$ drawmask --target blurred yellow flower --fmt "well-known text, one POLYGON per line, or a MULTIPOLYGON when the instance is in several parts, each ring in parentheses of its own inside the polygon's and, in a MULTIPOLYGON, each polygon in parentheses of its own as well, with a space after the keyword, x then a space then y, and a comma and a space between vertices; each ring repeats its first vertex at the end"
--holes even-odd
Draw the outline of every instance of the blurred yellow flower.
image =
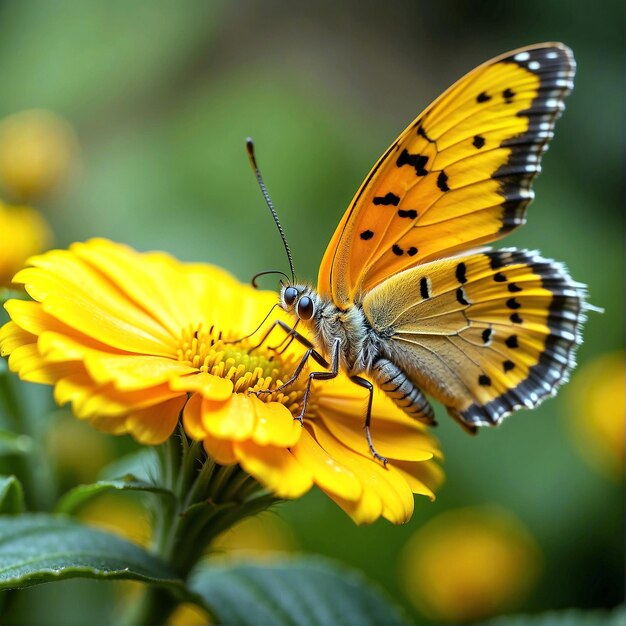
POLYGON ((519 521, 510 512, 494 507, 481 507, 448 511, 434 518, 415 533, 405 547, 402 560, 402 576, 407 596, 417 608, 432 620, 447 622, 468 622, 482 619, 516 608, 536 582, 541 563, 540 553, 535 543, 519 521))
POLYGON ((290 526, 279 517, 270 512, 246 518, 219 536, 211 545, 211 554, 229 559, 233 558, 238 559, 244 555, 248 559, 256 557, 266 558, 295 550, 296 541, 290 526))
POLYGON ((74 132, 67 122, 50 112, 43 110, 26 110, 9 116, 0 120, 0 183, 8 194, 22 201, 29 200, 43 195, 60 182, 67 175, 77 150, 77 142, 74 132))
POLYGON ((32 208, 25 206, 14 206, 5 204, 0 201, 0 287, 7 287, 11 285, 11 281, 16 272, 23 267, 28 257, 44 250, 51 240, 51 232, 46 222, 39 212, 32 208))
POLYGON ((151 539, 151 529, 149 517, 135 494, 127 494, 114 493, 101 495, 82 506, 77 517, 89 525, 120 536, 143 547, 148 547, 151 539))
POLYGON ((205 626, 211 623, 210 617, 204 609, 197 605, 190 603, 181 603, 176 608, 167 621, 168 626, 205 626))
POLYGON ((250 391, 276 388, 291 375, 304 349, 295 342, 284 351, 273 350, 269 341, 256 348, 254 340, 237 340, 254 329, 276 300, 275 292, 260 292, 240 283, 220 268, 198 264, 184 264, 163 253, 142 253, 102 239, 72 245, 69 250, 54 250, 29 260, 31 266, 18 273, 14 281, 23 284, 34 301, 9 300, 5 306, 12 320, 0 329, 0 351, 9 356, 9 366, 25 380, 54 385, 55 398, 60 405, 69 401, 75 414, 101 430, 117 434, 128 433, 143 444, 160 444, 172 434, 180 418, 189 437, 202 442, 208 454, 221 465, 237 464, 280 498, 298 498, 316 483, 358 523, 369 523, 382 516, 395 523, 407 522, 413 512, 413 492, 431 497, 443 477, 434 459, 441 456, 436 442, 422 425, 404 415, 382 392, 375 395, 373 429, 377 450, 391 461, 386 468, 372 458, 362 429, 366 392, 345 378, 315 383, 303 428, 292 416, 298 415, 307 376, 282 393, 275 392, 258 397, 250 391))
POLYGON ((88 483, 96 481, 102 468, 114 459, 115 453, 111 440, 91 428, 85 423, 73 419, 70 412, 66 410, 60 410, 51 415, 52 423, 46 432, 45 445, 45 452, 56 472, 66 485, 73 484, 88 483))
POLYGON ((624 474, 625 400, 625 373, 624 352, 620 351, 602 355, 578 369, 566 391, 566 395, 568 411, 566 417, 572 435, 583 458, 599 471, 621 481, 624 474))

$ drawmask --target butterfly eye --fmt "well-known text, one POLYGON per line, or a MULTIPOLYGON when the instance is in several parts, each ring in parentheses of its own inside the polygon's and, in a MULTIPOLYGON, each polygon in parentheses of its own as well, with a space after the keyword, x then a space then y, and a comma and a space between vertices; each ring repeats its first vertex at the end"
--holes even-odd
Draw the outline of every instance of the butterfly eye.
POLYGON ((308 296, 304 296, 298 301, 297 312, 299 318, 305 321, 311 319, 314 313, 314 304, 312 299, 308 296))
POLYGON ((298 292, 296 288, 292 287, 287 287, 284 292, 283 297, 284 301, 287 306, 292 306, 295 302, 298 296, 298 292))

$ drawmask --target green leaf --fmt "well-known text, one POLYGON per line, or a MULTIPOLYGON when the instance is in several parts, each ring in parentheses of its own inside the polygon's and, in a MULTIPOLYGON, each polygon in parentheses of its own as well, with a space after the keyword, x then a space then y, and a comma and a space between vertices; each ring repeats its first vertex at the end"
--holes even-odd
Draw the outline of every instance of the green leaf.
POLYGON ((56 512, 70 514, 74 512, 93 498, 106 492, 113 491, 135 491, 153 493, 166 496, 175 499, 174 494, 170 491, 145 481, 139 480, 134 476, 130 474, 119 479, 102 481, 90 484, 80 485, 72 489, 63 495, 55 507, 56 512))
POLYGON ((8 476, 0 476, 0 514, 18 514, 23 512, 24 508, 24 495, 22 485, 14 475, 8 476))
POLYGON ((123 456, 103 468, 99 474, 100 480, 115 480, 122 476, 131 474, 139 480, 150 482, 151 477, 158 476, 159 472, 158 458, 153 448, 144 447, 134 452, 123 456))
POLYGON ((406 623, 397 609, 379 590, 372 588, 362 576, 356 572, 320 558, 290 558, 265 564, 237 563, 226 564, 206 563, 192 574, 189 585, 192 590, 201 596, 222 623, 254 626, 258 624, 282 626, 325 626, 329 624, 353 624, 357 626, 400 625, 406 623))
MULTIPOLYGON (((0 455, 5 455, 26 454, 32 451, 33 445, 33 440, 27 435, 8 430, 0 430, 0 455)), ((0 364, 3 362, 0 358, 0 364)))
POLYGON ((596 626, 601 624, 605 626, 622 626, 626 621, 626 610, 623 606, 619 606, 610 611, 599 610, 585 611, 577 609, 569 609, 561 611, 552 611, 535 615, 516 615, 500 617, 488 622, 485 626, 596 626))
POLYGON ((175 593, 184 594, 183 584, 167 564, 138 546, 115 535, 91 528, 66 517, 46 514, 25 514, 14 517, 0 517, 0 589, 13 589, 63 579, 77 577, 105 579, 129 579, 153 583, 168 587, 175 593))

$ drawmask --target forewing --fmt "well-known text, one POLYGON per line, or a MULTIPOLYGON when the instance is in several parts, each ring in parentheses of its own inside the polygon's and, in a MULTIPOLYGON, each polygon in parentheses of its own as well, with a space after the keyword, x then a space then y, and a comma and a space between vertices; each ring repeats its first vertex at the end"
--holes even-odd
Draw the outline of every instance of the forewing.
POLYGON ((407 270, 385 281, 364 298, 363 309, 375 332, 385 338, 383 352, 404 371, 411 380, 447 407, 449 413, 469 425, 495 424, 520 407, 532 408, 549 396, 566 380, 575 363, 574 356, 584 315, 584 286, 574 282, 562 264, 541 257, 535 252, 506 249, 437 261, 407 270))
POLYGON ((481 65, 454 84, 405 130, 376 164, 355 196, 334 234, 323 258, 318 279, 318 290, 342 308, 361 300, 365 293, 390 276, 404 269, 497 239, 524 223, 525 208, 533 196, 530 184, 540 170, 540 158, 553 134, 554 124, 564 107, 563 100, 570 91, 575 71, 575 64, 571 51, 561 44, 549 43, 516 50, 481 65))

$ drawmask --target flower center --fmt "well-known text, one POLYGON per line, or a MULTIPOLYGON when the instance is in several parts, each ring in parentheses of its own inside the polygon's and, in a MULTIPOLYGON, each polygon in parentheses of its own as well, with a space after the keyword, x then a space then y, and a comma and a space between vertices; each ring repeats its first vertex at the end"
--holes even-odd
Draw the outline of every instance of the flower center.
MULTIPOLYGON (((278 351, 271 350, 268 344, 257 346, 258 342, 253 343, 246 339, 232 343, 212 326, 207 330, 200 324, 196 327, 191 326, 183 331, 177 347, 178 360, 202 371, 233 381, 234 393, 243 393, 256 390, 275 389, 291 377, 299 361, 298 356, 285 356, 278 351)), ((299 379, 282 391, 275 391, 257 396, 264 402, 281 402, 296 416, 299 412, 306 383, 306 374, 304 373, 299 379)))

